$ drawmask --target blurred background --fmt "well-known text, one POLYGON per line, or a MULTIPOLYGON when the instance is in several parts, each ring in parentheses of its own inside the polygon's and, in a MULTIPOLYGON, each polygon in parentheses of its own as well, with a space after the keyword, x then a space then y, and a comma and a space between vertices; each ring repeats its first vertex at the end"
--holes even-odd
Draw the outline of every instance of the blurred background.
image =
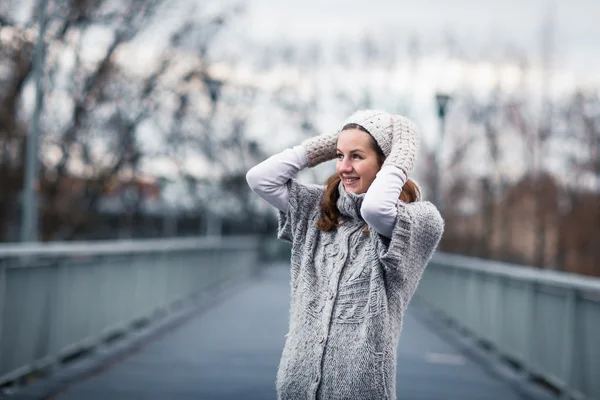
MULTIPOLYGON (((447 224, 441 248, 446 251, 592 275, 600 275, 600 50, 599 3, 595 0, 472 1, 468 0, 414 2, 374 0, 368 2, 318 1, 242 1, 130 0, 123 2, 96 0, 49 1, 3 0, 0 6, 0 240, 10 242, 35 240, 54 241, 249 233, 274 234, 276 213, 247 189, 244 172, 263 159, 312 135, 335 130, 347 115, 359 108, 379 108, 408 116, 418 124, 423 138, 414 178, 421 186, 425 198, 438 203, 447 224)), ((331 163, 301 174, 301 179, 321 183, 333 169, 331 163)))
MULTIPOLYGON (((288 268, 263 268, 277 258, 287 267, 290 249, 276 239, 276 211, 248 189, 245 173, 262 160, 309 137, 338 130, 344 118, 358 109, 374 107, 414 119, 423 137, 413 179, 420 184, 424 198, 435 203, 447 222, 439 251, 429 265, 415 296, 417 307, 409 307, 397 379, 405 398, 526 398, 503 391, 459 346, 440 339, 448 321, 455 330, 516 367, 521 381, 542 382, 555 393, 580 392, 596 399, 600 394, 600 279, 600 241, 600 2, 596 0, 427 0, 417 1, 265 0, 0 0, 0 395, 11 393, 75 360, 105 352, 113 340, 165 322, 187 303, 214 297, 226 284, 245 280, 254 284, 166 340, 163 352, 143 351, 144 362, 121 363, 68 398, 171 398, 184 389, 194 394, 230 392, 231 398, 274 398, 273 383, 287 328, 289 283, 288 268), (438 312, 435 326, 420 323, 428 308, 438 312)), ((323 183, 335 168, 333 161, 299 173, 302 182, 323 183)))

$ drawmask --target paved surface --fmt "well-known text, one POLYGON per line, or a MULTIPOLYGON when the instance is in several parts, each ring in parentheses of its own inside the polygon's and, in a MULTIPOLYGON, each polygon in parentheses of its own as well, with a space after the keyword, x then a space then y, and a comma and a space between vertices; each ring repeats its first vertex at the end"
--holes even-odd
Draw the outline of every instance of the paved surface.
MULTIPOLYGON (((73 385, 58 396, 58 400, 203 399, 248 399, 276 399, 274 381, 288 323, 288 268, 280 267, 266 269, 263 279, 241 288, 232 296, 190 320, 175 330, 151 343, 142 350, 97 374, 73 385)), ((449 332, 441 333, 444 328, 431 321, 424 310, 412 305, 406 317, 398 352, 397 385, 398 399, 444 399, 479 400, 548 399, 553 398, 532 385, 524 383, 491 358, 477 356, 449 332)))

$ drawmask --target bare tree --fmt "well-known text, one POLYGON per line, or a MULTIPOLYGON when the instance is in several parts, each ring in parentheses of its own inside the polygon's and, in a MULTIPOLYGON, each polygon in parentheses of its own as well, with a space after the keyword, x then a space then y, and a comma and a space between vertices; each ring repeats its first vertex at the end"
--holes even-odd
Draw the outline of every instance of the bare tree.
POLYGON ((566 183, 563 187, 563 203, 558 233, 557 263, 564 269, 596 275, 600 275, 598 267, 600 260, 600 252, 596 244, 600 238, 600 194, 600 97, 598 91, 577 91, 567 104, 563 114, 564 120, 559 134, 563 139, 567 169, 566 183))
MULTIPOLYGON (((155 65, 154 70, 145 76, 133 76, 117 59, 130 43, 152 26, 159 10, 168 5, 168 0, 131 0, 119 4, 103 0, 52 1, 47 39, 48 57, 45 74, 46 97, 41 140, 42 162, 40 176, 41 213, 44 239, 76 237, 97 221, 98 204, 109 188, 119 183, 131 187, 128 206, 128 224, 132 224, 143 203, 136 182, 142 161, 155 155, 146 153, 139 140, 140 127, 170 117, 181 120, 198 118, 198 110, 183 105, 173 112, 161 99, 174 93, 184 104, 198 77, 207 90, 196 95, 217 104, 219 100, 207 73, 209 66, 208 54, 214 38, 236 12, 224 7, 223 12, 208 14, 205 19, 194 17, 189 23, 180 25, 172 33, 167 48, 155 65), (91 29, 102 29, 109 39, 101 55, 91 62, 81 56, 86 45, 85 34, 91 29), (177 54, 189 53, 192 45, 197 56, 194 69, 185 74, 178 73, 177 54), (68 68, 61 62, 61 56, 74 54, 74 64, 68 68), (177 77, 168 82, 167 75, 177 77), (197 39, 189 44, 189 38, 197 39), (125 176, 130 182, 122 182, 125 176)), ((0 165, 0 178, 6 185, 0 200, 4 216, 0 214, 0 223, 6 228, 11 210, 18 206, 16 200, 22 181, 22 157, 26 126, 20 108, 26 83, 31 71, 30 55, 34 36, 27 23, 19 27, 10 17, 11 10, 1 8, 2 38, 10 37, 0 48, 3 63, 10 72, 8 77, 0 77, 0 84, 6 89, 0 97, 0 140, 3 150, 0 165)), ((211 147, 205 139, 211 135, 196 135, 195 141, 212 160, 220 149, 211 147)), ((239 118, 235 122, 237 139, 231 143, 241 147, 244 137, 239 118)), ((201 117, 205 123, 210 115, 201 117)))
MULTIPOLYGON (((3 189, 0 194, 0 228, 7 227, 9 223, 14 223, 12 216, 17 205, 16 201, 23 177, 24 141, 26 134, 26 124, 17 118, 18 114, 20 95, 24 88, 28 77, 32 69, 31 60, 33 45, 31 38, 24 34, 22 30, 15 28, 10 18, 4 17, 0 21, 0 65, 8 72, 0 77, 0 135, 0 143, 2 147, 0 155, 0 184, 3 189)), ((6 230, 0 229, 0 241, 5 240, 6 230)))

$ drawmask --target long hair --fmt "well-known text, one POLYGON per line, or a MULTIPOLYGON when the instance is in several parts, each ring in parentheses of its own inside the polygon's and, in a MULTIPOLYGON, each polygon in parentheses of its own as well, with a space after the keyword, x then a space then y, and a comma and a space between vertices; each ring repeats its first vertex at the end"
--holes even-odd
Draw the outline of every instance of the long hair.
MULTIPOLYGON (((341 214, 337 207, 337 201, 339 198, 339 184, 341 180, 340 176, 334 172, 327 180, 324 194, 324 198, 320 205, 321 209, 321 215, 317 223, 318 229, 322 231, 331 231, 340 225, 341 214)), ((403 186, 399 199, 406 203, 411 203, 417 201, 420 195, 419 187, 409 178, 403 186)), ((385 160, 385 155, 373 137, 369 135, 371 144, 377 154, 377 160, 380 168, 385 160)), ((360 125, 351 123, 344 126, 342 130, 351 129, 358 129, 366 133, 370 133, 360 125)))

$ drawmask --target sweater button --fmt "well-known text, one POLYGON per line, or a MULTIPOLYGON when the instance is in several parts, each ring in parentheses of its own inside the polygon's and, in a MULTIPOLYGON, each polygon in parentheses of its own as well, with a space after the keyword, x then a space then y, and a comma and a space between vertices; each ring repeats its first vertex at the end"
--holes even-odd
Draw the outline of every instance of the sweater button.
POLYGON ((340 255, 340 259, 344 259, 345 255, 345 252, 342 252, 340 255))
POLYGON ((319 343, 323 343, 324 341, 324 337, 323 335, 319 335, 318 340, 319 343))
POLYGON ((335 294, 334 293, 331 289, 329 292, 329 298, 330 300, 333 299, 335 294))

